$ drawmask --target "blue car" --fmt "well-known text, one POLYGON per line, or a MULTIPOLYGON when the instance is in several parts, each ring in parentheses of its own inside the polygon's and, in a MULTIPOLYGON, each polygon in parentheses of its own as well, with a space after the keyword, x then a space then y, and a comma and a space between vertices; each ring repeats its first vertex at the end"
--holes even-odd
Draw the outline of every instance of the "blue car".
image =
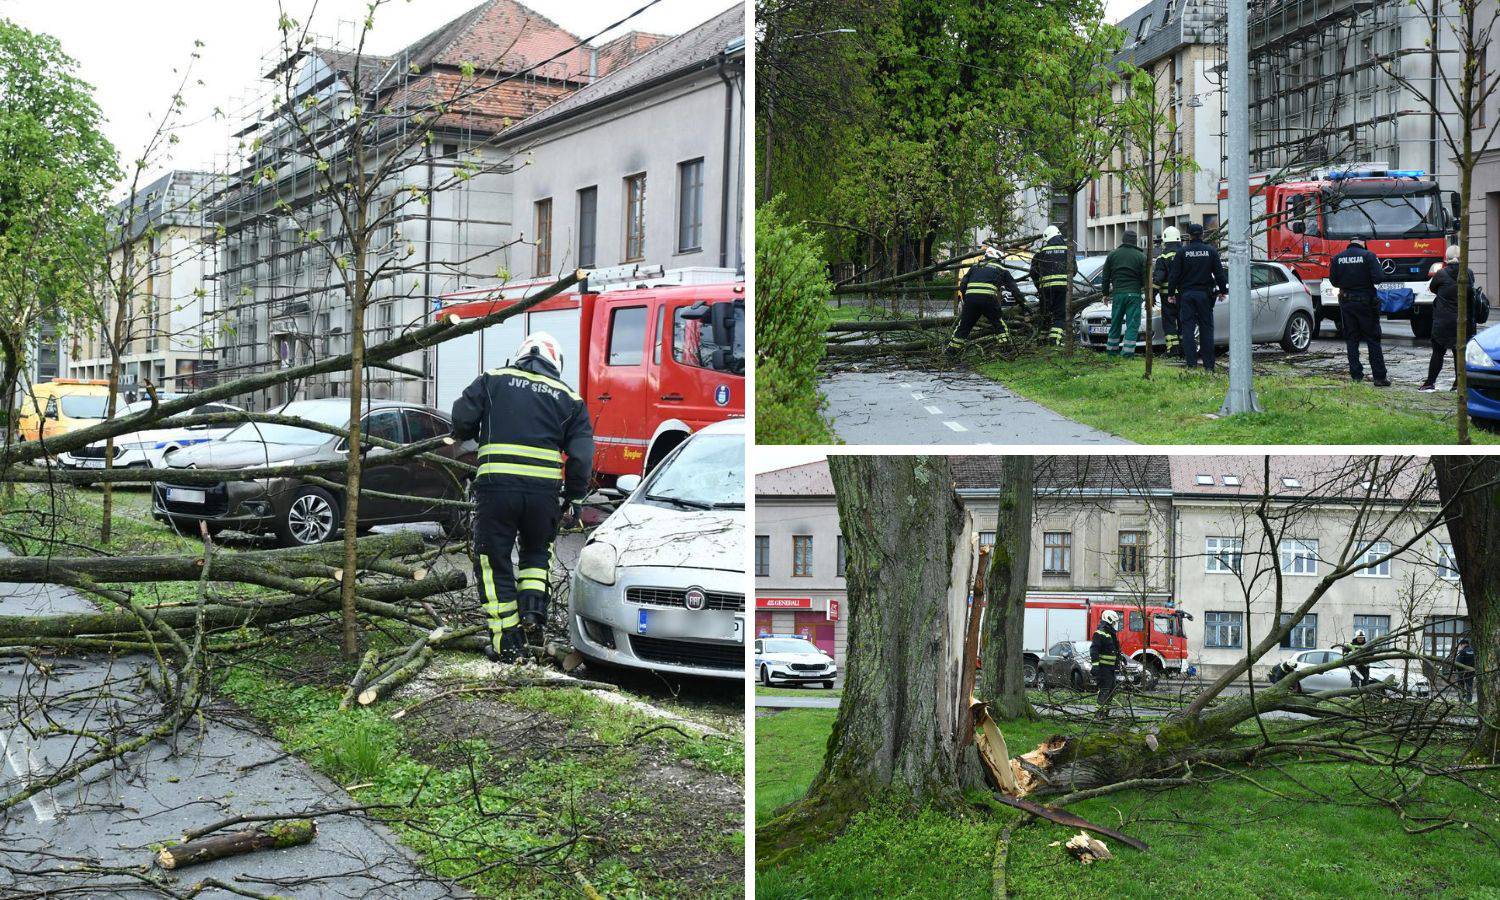
POLYGON ((1494 327, 1480 332, 1468 342, 1465 354, 1468 411, 1471 416, 1500 424, 1500 327, 1494 327))

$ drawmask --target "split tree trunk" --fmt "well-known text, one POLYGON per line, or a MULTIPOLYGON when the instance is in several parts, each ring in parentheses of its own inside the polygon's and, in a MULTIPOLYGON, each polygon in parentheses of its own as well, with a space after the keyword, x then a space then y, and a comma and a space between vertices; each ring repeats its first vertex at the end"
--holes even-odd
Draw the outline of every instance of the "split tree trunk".
POLYGON ((1001 456, 1001 490, 995 536, 986 583, 984 647, 980 699, 987 701, 1000 719, 1034 718, 1034 713, 1026 699, 1023 656, 1025 604, 1030 558, 1034 457, 1027 455, 1001 456))
POLYGON ((1475 680, 1478 689, 1480 730, 1475 754, 1488 761, 1500 763, 1500 674, 1500 575, 1500 555, 1493 552, 1500 534, 1500 457, 1476 456, 1433 456, 1440 498, 1447 510, 1447 526, 1471 624, 1470 638, 1476 651, 1475 680))
POLYGON ((961 803, 961 784, 978 779, 959 751, 961 649, 964 637, 969 556, 963 511, 953 491, 953 478, 947 458, 932 456, 834 456, 829 459, 847 550, 848 648, 844 691, 824 762, 806 796, 760 828, 757 839, 759 866, 772 865, 787 852, 835 837, 854 814, 885 794, 913 803, 961 803))

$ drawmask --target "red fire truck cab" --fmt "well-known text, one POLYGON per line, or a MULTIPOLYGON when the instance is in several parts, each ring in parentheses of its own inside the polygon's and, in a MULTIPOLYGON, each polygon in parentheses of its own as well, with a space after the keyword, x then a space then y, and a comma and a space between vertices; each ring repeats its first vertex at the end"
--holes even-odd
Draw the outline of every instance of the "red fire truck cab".
MULTIPOLYGON (((1431 332, 1432 296, 1426 289, 1432 264, 1442 262, 1448 235, 1455 232, 1459 206, 1457 192, 1448 192, 1449 209, 1434 177, 1418 170, 1390 170, 1375 162, 1313 172, 1305 180, 1272 181, 1263 173, 1250 178, 1254 256, 1288 264, 1313 292, 1317 320, 1339 321, 1338 291, 1326 281, 1331 258, 1343 250, 1353 236, 1365 237, 1368 248, 1381 259, 1387 278, 1380 286, 1382 309, 1389 319, 1410 319, 1415 337, 1426 338, 1431 332)), ((1227 201, 1227 182, 1220 182, 1221 208, 1227 201)))
MULTIPOLYGON (((436 404, 445 410, 481 372, 507 365, 525 334, 546 330, 575 352, 565 352, 563 377, 587 402, 596 442, 595 471, 609 481, 626 474, 642 475, 692 433, 713 422, 744 416, 745 286, 732 270, 702 269, 663 270, 634 266, 591 271, 577 289, 558 295, 482 331, 436 346, 436 404)), ((437 315, 473 319, 502 309, 553 283, 549 280, 462 291, 444 296, 437 315)))
POLYGON ((1143 665, 1142 685, 1149 689, 1164 675, 1182 675, 1187 667, 1188 649, 1183 620, 1192 618, 1190 614, 1168 606, 1136 603, 1128 600, 1095 600, 1085 596, 1028 593, 1025 610, 1023 653, 1027 684, 1035 683, 1038 659, 1060 641, 1090 641, 1104 612, 1112 609, 1120 614, 1121 624, 1118 634, 1122 655, 1143 665))

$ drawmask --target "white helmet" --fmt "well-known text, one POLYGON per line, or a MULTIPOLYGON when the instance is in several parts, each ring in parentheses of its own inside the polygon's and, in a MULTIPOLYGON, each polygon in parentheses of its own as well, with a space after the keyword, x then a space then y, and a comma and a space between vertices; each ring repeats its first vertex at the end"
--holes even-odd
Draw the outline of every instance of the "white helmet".
POLYGON ((997 248, 992 246, 986 246, 984 249, 984 255, 987 259, 996 260, 1000 259, 1002 255, 1001 251, 997 248))
POLYGON ((560 375, 563 368, 563 354, 561 345, 555 337, 545 332, 535 332, 528 335, 519 345, 516 356, 517 361, 530 357, 537 357, 550 365, 560 375))
POLYGON ((1162 231, 1161 238, 1162 242, 1181 242, 1181 235, 1179 229, 1174 226, 1168 226, 1162 231))
POLYGON ((1364 630, 1361 629, 1356 631, 1355 639, 1365 639, 1366 635, 1364 630))
POLYGON ((1043 233, 1043 240, 1049 240, 1060 235, 1060 229, 1054 225, 1048 225, 1043 233))
POLYGON ((1106 610, 1101 617, 1103 622, 1113 628, 1117 629, 1120 624, 1121 618, 1118 612, 1114 610, 1106 610))

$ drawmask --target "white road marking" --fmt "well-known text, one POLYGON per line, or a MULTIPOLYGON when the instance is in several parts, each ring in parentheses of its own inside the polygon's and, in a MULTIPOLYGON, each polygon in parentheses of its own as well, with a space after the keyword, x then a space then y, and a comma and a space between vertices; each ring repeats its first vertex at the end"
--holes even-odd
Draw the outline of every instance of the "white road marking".
POLYGON ((908 389, 911 387, 910 383, 904 382, 899 383, 899 387, 903 389, 908 389))
POLYGON ((921 400, 925 399, 925 395, 920 392, 914 392, 910 395, 916 400, 921 400))
POLYGON ((956 432, 963 432, 967 431, 966 427, 955 421, 944 421, 944 425, 956 432))
POLYGON ((935 415, 942 415, 942 410, 938 407, 929 405, 924 407, 926 411, 930 414, 935 415))
MULTIPOLYGON (((22 735, 16 735, 16 743, 21 744, 23 748, 23 756, 18 761, 15 746, 8 742, 4 734, 0 734, 0 751, 23 785, 29 785, 33 768, 31 761, 31 747, 22 735)), ((39 822, 51 822, 57 817, 58 809, 50 789, 38 793, 28 799, 39 822)))

